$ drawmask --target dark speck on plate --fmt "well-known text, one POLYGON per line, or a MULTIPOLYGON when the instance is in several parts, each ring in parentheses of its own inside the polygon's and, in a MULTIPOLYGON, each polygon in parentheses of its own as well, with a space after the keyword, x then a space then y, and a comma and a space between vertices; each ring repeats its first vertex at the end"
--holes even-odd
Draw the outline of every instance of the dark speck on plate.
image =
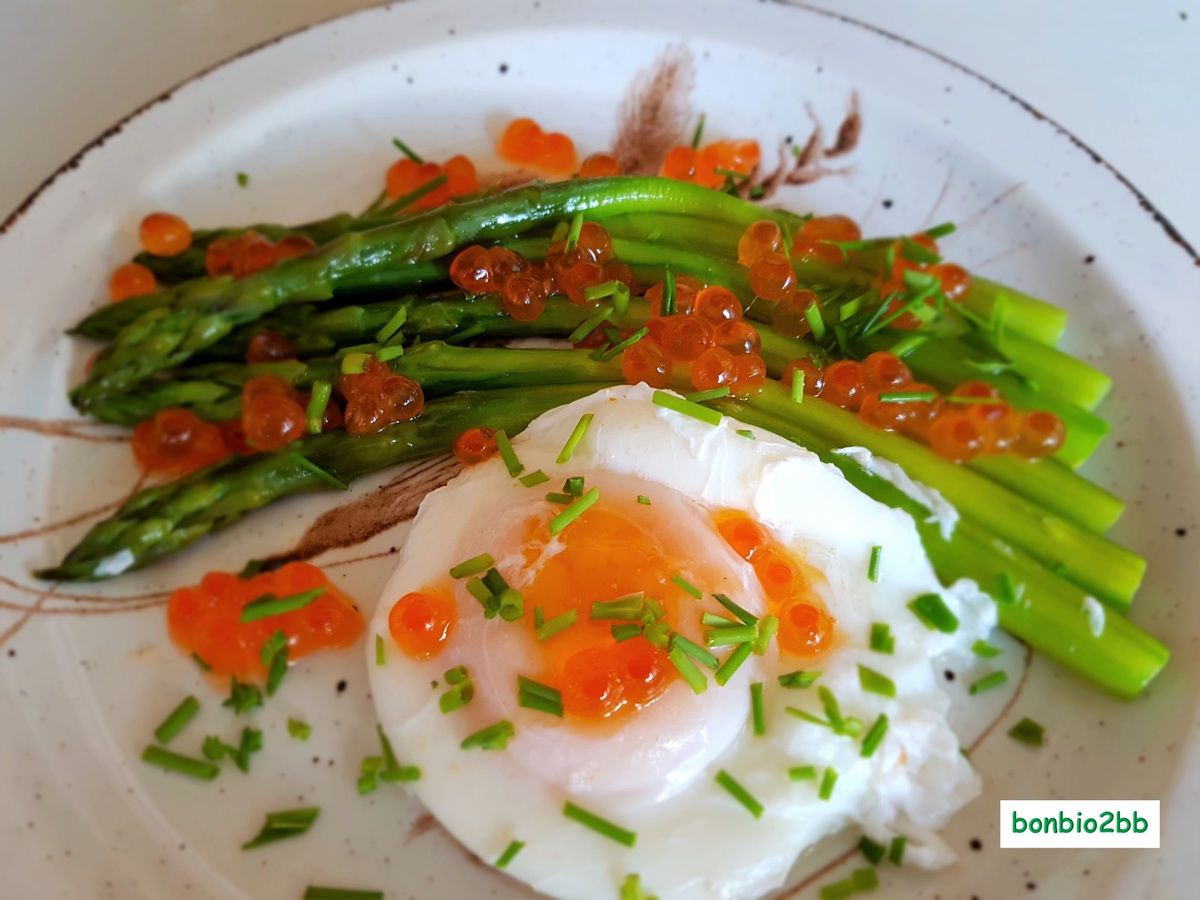
MULTIPOLYGON (((1186 527, 1176 527, 1175 532, 1176 536, 1181 538, 1186 537, 1188 532, 1186 527)), ((15 655, 15 651, 11 650, 9 652, 9 656, 15 655)))
POLYGON ((340 694, 344 692, 347 688, 348 684, 347 680, 343 679, 338 681, 336 688, 337 693, 340 694))
POLYGON ((1092 264, 1095 260, 1095 256, 1089 253, 1084 260, 1085 264, 1092 264))
POLYGON ((883 199, 882 204, 883 208, 888 209, 892 208, 895 202, 891 199, 883 199))
POLYGON ((508 67, 507 63, 502 63, 498 66, 500 74, 506 74, 508 71, 508 67))
POLYGON ((944 676, 947 681, 953 681, 956 677, 954 671, 947 669, 944 672, 944 676))
POLYGON ((982 841, 977 838, 972 838, 969 843, 970 848, 975 851, 979 851, 982 850, 982 841))

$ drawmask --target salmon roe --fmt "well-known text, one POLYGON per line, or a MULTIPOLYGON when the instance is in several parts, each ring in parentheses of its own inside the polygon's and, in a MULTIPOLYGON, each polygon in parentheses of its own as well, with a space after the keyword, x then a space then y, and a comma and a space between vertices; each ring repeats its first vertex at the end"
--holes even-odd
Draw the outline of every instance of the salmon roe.
POLYGON ((570 138, 560 132, 545 132, 537 122, 529 118, 518 118, 511 121, 502 134, 498 144, 498 152, 501 157, 510 162, 555 173, 567 174, 576 170, 577 158, 574 145, 570 138))
MULTIPOLYGON (((698 280, 690 276, 676 276, 675 281, 675 314, 688 315, 694 311, 697 298, 704 285, 698 280)), ((663 293, 665 288, 664 283, 660 282, 649 287, 646 291, 644 297, 649 305, 652 316, 663 316, 662 305, 663 293)))
POLYGON ((364 630, 364 619, 351 599, 331 583, 319 567, 303 562, 291 562, 272 572, 261 572, 249 579, 218 571, 206 574, 198 586, 178 589, 169 598, 167 613, 168 630, 173 641, 184 653, 192 653, 204 661, 214 674, 235 676, 246 681, 264 679, 266 674, 261 657, 262 647, 275 632, 282 631, 287 638, 289 662, 319 651, 351 646, 364 630), (240 621, 244 606, 268 594, 281 598, 323 588, 324 592, 302 608, 249 622, 240 621))
POLYGON ((737 247, 738 263, 745 267, 751 266, 769 253, 781 253, 785 250, 782 232, 778 224, 770 220, 759 220, 749 226, 739 239, 737 247))
POLYGON ((153 256, 172 257, 184 252, 192 244, 192 232, 187 222, 178 216, 164 212, 154 212, 143 218, 139 227, 139 241, 144 251, 153 256))
POLYGON ((696 315, 673 315, 665 318, 659 343, 662 349, 673 363, 690 363, 714 343, 714 330, 711 323, 696 315))
POLYGON ((277 244, 252 228, 235 237, 219 238, 210 243, 205 254, 205 268, 211 278, 229 274, 235 278, 243 278, 270 267, 283 260, 303 255, 315 248, 315 244, 304 235, 296 234, 285 236, 277 244))
POLYGON ((823 369, 814 363, 810 357, 802 357, 788 363, 781 375, 781 382, 790 388, 796 376, 796 372, 800 371, 804 374, 803 393, 808 396, 820 396, 824 388, 825 378, 823 369))
POLYGON ((690 380, 694 388, 699 391, 709 390, 725 387, 732 388, 736 372, 735 358, 728 350, 718 347, 706 349, 693 363, 690 372, 690 380))
POLYGON ((734 368, 733 377, 730 389, 733 396, 743 399, 747 398, 759 392, 764 388, 767 374, 766 365, 761 357, 753 353, 734 356, 734 368))
POLYGON ((644 383, 653 388, 663 388, 669 383, 672 370, 672 362, 664 350, 650 340, 644 339, 622 351, 621 366, 623 375, 627 383, 632 384, 644 383))
POLYGON ((772 310, 772 324, 776 330, 785 336, 793 338, 802 338, 811 332, 811 326, 808 317, 808 310, 815 304, 818 310, 822 308, 819 299, 813 291, 805 289, 791 291, 776 304, 772 310))
POLYGON ((306 432, 306 409, 299 401, 298 395, 287 381, 272 375, 262 375, 251 378, 243 385, 241 424, 246 443, 255 450, 266 451, 277 449, 304 436, 306 432))
POLYGON ((862 240, 862 233, 860 228, 854 220, 847 216, 838 214, 814 217, 804 222, 798 232, 798 239, 812 241, 832 241, 836 242, 857 241, 862 240))
POLYGON ((409 195, 441 176, 445 176, 445 181, 404 208, 432 209, 445 204, 451 199, 476 193, 480 187, 475 166, 467 156, 455 155, 441 164, 425 161, 420 162, 408 157, 397 160, 386 172, 386 194, 393 201, 409 195))
POLYGON ((392 372, 389 366, 374 357, 369 357, 361 373, 342 374, 339 378, 338 387, 346 401, 345 428, 349 434, 375 434, 390 426, 416 418, 424 409, 425 399, 419 384, 406 376, 392 372))
POLYGON ((427 589, 420 591, 407 593, 395 602, 388 614, 389 632, 393 640, 403 653, 414 659, 429 659, 440 653, 452 634, 457 623, 458 613, 454 600, 448 591, 427 589))
POLYGON ((839 360, 829 365, 824 371, 825 381, 821 398, 852 412, 859 410, 865 390, 861 364, 852 360, 839 360))
POLYGON ((135 427, 132 438, 132 450, 139 467, 146 473, 176 477, 192 472, 224 459, 230 453, 219 426, 203 420, 188 410, 180 408, 170 408, 159 411, 152 417, 141 422, 135 427))
POLYGON ((724 287, 715 285, 704 288, 698 292, 695 303, 694 314, 716 325, 729 321, 735 321, 743 319, 743 308, 741 303, 733 292, 724 287))
POLYGON ((110 301, 117 302, 133 297, 152 293, 157 290, 157 283, 154 273, 147 267, 138 263, 131 262, 122 265, 113 271, 108 284, 108 293, 110 301))
POLYGON ((1051 413, 1042 411, 1031 411, 1023 417, 1020 432, 1016 439, 1016 451, 1027 459, 1038 459, 1052 454, 1060 448, 1065 438, 1065 428, 1060 418, 1051 413))
POLYGON ((977 423, 960 411, 951 411, 938 416, 930 426, 929 437, 929 446, 937 453, 947 459, 957 462, 966 462, 974 458, 983 449, 983 432, 977 423))
POLYGON ((256 332, 247 343, 246 358, 247 363, 251 364, 278 361, 296 358, 296 349, 294 344, 285 336, 277 332, 268 332, 256 332))
POLYGON ((465 430, 457 436, 453 445, 453 453, 462 465, 468 465, 482 462, 494 455, 498 451, 493 429, 476 426, 465 430))
POLYGON ((759 297, 774 302, 782 301, 792 293, 796 285, 796 276, 789 258, 780 252, 771 252, 764 255, 748 268, 748 279, 751 290, 759 297))
POLYGON ((584 159, 580 167, 579 176, 583 178, 591 178, 615 176, 622 174, 622 168, 620 162, 615 156, 605 153, 595 153, 584 159))
POLYGON ((717 346, 735 355, 751 353, 758 353, 761 347, 761 339, 757 329, 748 322, 743 319, 724 321, 714 329, 714 341, 717 346))
POLYGON ((761 154, 758 142, 751 140, 721 140, 698 149, 690 146, 678 146, 669 151, 662 164, 659 174, 668 178, 687 181, 710 188, 718 189, 724 187, 733 172, 742 179, 751 176, 760 162, 761 154))

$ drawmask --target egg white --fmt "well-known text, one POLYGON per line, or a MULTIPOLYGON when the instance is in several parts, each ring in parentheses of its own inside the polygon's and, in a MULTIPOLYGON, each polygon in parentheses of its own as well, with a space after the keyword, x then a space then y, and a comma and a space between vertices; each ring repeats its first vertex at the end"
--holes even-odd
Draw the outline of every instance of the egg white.
POLYGON ((611 899, 627 873, 639 873, 645 888, 663 898, 754 897, 780 885, 799 853, 822 838, 854 822, 878 842, 903 833, 909 840, 906 862, 938 866, 954 858, 936 834, 951 814, 979 792, 979 783, 946 720, 949 701, 934 676, 933 658, 984 637, 995 620, 990 601, 966 584, 946 591, 938 584, 909 516, 871 500, 810 452, 758 428, 749 441, 729 419, 714 427, 654 405, 644 384, 604 390, 539 417, 512 443, 528 471, 543 469, 552 481, 541 489, 528 490, 511 478, 498 458, 473 467, 425 499, 371 626, 390 646, 385 666, 368 666, 379 719, 402 761, 422 767, 414 793, 456 838, 486 862, 493 862, 514 838, 527 844, 505 871, 549 896, 611 899), (681 681, 607 737, 566 726, 550 716, 515 707, 515 678, 531 654, 527 629, 498 619, 484 620, 479 604, 458 586, 459 625, 443 653, 428 661, 412 661, 390 643, 386 615, 402 594, 444 581, 451 565, 514 540, 511 532, 529 506, 569 475, 582 475, 606 498, 652 496, 655 513, 686 532, 698 559, 712 560, 741 604, 757 614, 764 604, 752 571, 716 536, 707 514, 720 507, 742 510, 770 529, 773 537, 825 575, 822 597, 837 624, 838 644, 812 665, 848 715, 869 724, 885 713, 891 726, 874 756, 862 758, 859 741, 787 714, 787 705, 823 716, 815 691, 780 688, 777 677, 802 665, 772 650, 748 661, 728 684, 697 695, 681 681), (469 667, 477 690, 473 703, 443 716, 432 684, 459 663, 469 667), (963 624, 952 636, 930 630, 906 608, 910 599, 938 591, 963 624), (626 848, 563 818, 567 799, 637 833, 636 847, 626 848), (513 721, 517 734, 504 751, 460 750, 462 737, 502 718, 513 721), (837 769, 837 786, 828 802, 817 797, 817 782, 791 782, 787 769, 806 765, 837 769), (719 768, 729 772, 767 807, 756 820, 713 780, 719 768), (753 737, 749 725, 749 682, 765 684, 767 733, 753 737), (898 688, 894 699, 862 691, 859 663, 889 676, 898 688), (582 414, 593 413, 592 426, 566 466, 554 460, 582 414), (887 622, 895 639, 894 655, 869 650, 873 622, 887 622), (871 549, 884 547, 878 583, 866 578, 871 549))

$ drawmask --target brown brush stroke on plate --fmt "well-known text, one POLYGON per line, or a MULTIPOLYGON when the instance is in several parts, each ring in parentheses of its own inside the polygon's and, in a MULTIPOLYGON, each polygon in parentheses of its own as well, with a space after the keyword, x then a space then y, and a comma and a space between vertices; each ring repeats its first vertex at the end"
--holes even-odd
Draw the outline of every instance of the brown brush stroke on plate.
POLYGON ((649 67, 638 72, 619 106, 617 131, 612 150, 625 172, 631 174, 655 174, 671 148, 686 142, 685 137, 695 118, 691 96, 695 78, 695 66, 691 52, 686 46, 677 44, 666 47, 649 67))
POLYGON ((5 415, 0 415, 0 431, 22 431, 52 437, 66 438, 96 443, 126 443, 129 439, 128 433, 93 433, 88 429, 95 429, 112 427, 106 423, 83 420, 70 420, 42 419, 5 415))

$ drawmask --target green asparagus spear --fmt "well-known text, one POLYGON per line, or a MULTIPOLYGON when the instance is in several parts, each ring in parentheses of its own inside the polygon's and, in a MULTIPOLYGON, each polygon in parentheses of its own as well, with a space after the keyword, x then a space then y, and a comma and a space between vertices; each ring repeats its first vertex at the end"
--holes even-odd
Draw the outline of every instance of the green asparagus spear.
POLYGON ((178 551, 211 532, 229 526, 246 514, 291 494, 329 489, 337 481, 348 483, 361 476, 398 463, 448 451, 459 432, 473 426, 485 426, 515 433, 542 412, 593 392, 604 384, 578 384, 464 393, 430 402, 418 419, 389 427, 374 435, 352 436, 340 430, 304 438, 272 453, 233 458, 173 482, 139 492, 109 518, 95 526, 58 566, 35 573, 41 578, 71 581, 104 579, 145 566, 178 551))

